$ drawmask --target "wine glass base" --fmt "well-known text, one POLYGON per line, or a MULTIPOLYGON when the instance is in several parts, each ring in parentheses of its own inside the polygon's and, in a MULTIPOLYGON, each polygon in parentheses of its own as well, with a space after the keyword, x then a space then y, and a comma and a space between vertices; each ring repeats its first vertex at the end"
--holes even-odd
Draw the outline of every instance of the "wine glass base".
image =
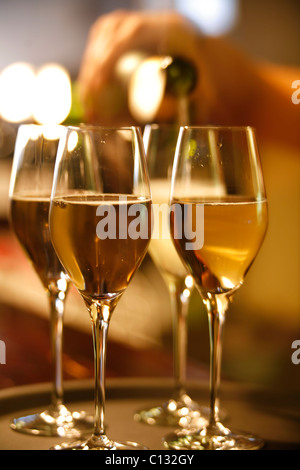
MULTIPOLYGON (((134 416, 135 421, 150 425, 180 427, 198 429, 203 427, 208 423, 210 415, 210 408, 207 406, 203 406, 192 400, 188 394, 184 393, 177 398, 170 399, 161 405, 151 407, 150 409, 145 410, 143 409, 136 412, 134 416)), ((220 408, 219 413, 220 418, 223 422, 228 416, 227 410, 221 409, 220 408)))
POLYGON ((87 440, 83 441, 78 441, 71 443, 64 443, 57 445, 49 450, 112 450, 148 450, 148 447, 138 443, 129 441, 121 442, 112 441, 105 436, 98 438, 93 437, 87 440))
POLYGON ((208 407, 202 406, 195 402, 186 394, 185 394, 178 399, 171 399, 159 406, 154 406, 147 410, 140 410, 135 413, 134 417, 135 421, 144 423, 149 425, 166 426, 177 426, 186 427, 188 426, 201 427, 205 425, 209 419, 210 411, 208 407))
POLYGON ((64 407, 64 412, 54 413, 48 410, 42 412, 13 419, 10 427, 15 431, 27 434, 41 436, 49 436, 47 437, 56 436, 63 437, 78 438, 89 432, 93 429, 94 421, 93 416, 88 415, 84 412, 67 412, 64 407))
POLYGON ((196 431, 180 430, 171 433, 164 438, 164 448, 171 450, 260 450, 264 445, 264 441, 258 437, 246 433, 231 431, 220 424, 219 429, 214 428, 214 432, 209 432, 209 430, 205 428, 196 431))

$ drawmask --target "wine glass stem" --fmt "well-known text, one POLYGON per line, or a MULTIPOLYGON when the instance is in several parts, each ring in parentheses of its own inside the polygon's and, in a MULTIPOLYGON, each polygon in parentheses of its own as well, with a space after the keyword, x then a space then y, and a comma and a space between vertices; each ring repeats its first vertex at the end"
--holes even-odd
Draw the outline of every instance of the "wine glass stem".
POLYGON ((209 326, 210 348, 210 411, 211 409, 210 418, 210 425, 213 426, 219 421, 219 398, 220 382, 221 370, 222 348, 222 338, 225 316, 225 312, 221 309, 217 309, 215 302, 209 302, 208 300, 207 305, 209 326))
POLYGON ((63 327, 64 305, 64 300, 59 299, 59 292, 49 289, 50 316, 51 326, 51 339, 53 372, 54 378, 53 383, 52 398, 51 402, 53 407, 56 408, 63 404, 63 368, 62 364, 63 348, 63 327))
POLYGON ((100 436, 105 434, 105 426, 104 422, 105 408, 105 374, 106 354, 107 338, 109 323, 101 318, 98 317, 96 320, 93 320, 93 340, 95 364, 95 419, 94 436, 100 436))
POLYGON ((178 400, 185 393, 186 377, 187 338, 187 316, 189 301, 189 297, 184 295, 185 287, 181 279, 176 282, 170 283, 169 286, 173 324, 173 337, 174 359, 174 367, 175 395, 178 400))

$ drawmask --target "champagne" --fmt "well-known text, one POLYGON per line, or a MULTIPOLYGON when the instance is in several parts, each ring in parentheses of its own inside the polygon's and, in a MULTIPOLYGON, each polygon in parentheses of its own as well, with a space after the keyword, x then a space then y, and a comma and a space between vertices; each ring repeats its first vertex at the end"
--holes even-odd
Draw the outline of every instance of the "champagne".
POLYGON ((186 250, 186 243, 192 242, 185 237, 185 231, 183 225, 187 223, 195 227, 196 202, 192 200, 173 201, 181 206, 181 212, 186 214, 185 220, 175 211, 171 213, 171 229, 177 249, 180 255, 192 274, 201 292, 207 297, 207 294, 229 293, 239 287, 256 256, 263 241, 267 226, 267 201, 241 201, 237 199, 230 199, 229 201, 221 202, 204 203, 204 243, 202 248, 186 250), (177 236, 182 233, 182 237, 177 236))
POLYGON ((151 183, 152 198, 153 204, 157 204, 157 212, 154 210, 154 231, 157 235, 157 237, 152 237, 149 247, 149 253, 153 261, 160 271, 163 277, 167 280, 176 278, 183 279, 187 276, 187 272, 176 250, 170 235, 169 218, 167 211, 159 213, 159 205, 164 205, 166 208, 169 203, 170 181, 159 179, 153 179, 151 183))
POLYGON ((145 254, 151 235, 151 200, 128 195, 125 200, 120 201, 119 195, 73 195, 54 200, 50 213, 51 234, 53 243, 58 255, 70 278, 84 298, 86 302, 117 297, 126 289, 134 273, 140 264, 145 254), (111 207, 116 218, 109 220, 116 225, 111 227, 112 231, 106 238, 98 236, 98 225, 102 219, 97 214, 100 207, 105 210, 111 207), (130 235, 130 224, 134 222, 136 215, 131 215, 135 205, 144 208, 143 215, 140 219, 141 230, 146 230, 146 236, 134 239, 130 235))
MULTIPOLYGON (((152 237, 149 247, 149 252, 154 262, 166 279, 184 279, 188 274, 186 269, 174 245, 170 232, 170 220, 168 210, 159 212, 158 205, 169 205, 170 191, 170 181, 167 179, 151 179, 152 202, 157 205, 157 209, 154 212, 154 231, 157 237, 152 237)), ((190 187, 191 194, 198 192, 202 196, 200 192, 220 197, 223 193, 223 187, 214 185, 211 187, 207 182, 200 185, 201 187, 191 184, 190 187)))
POLYGON ((21 245, 25 251, 46 290, 51 283, 58 281, 61 277, 63 269, 56 254, 51 241, 48 221, 50 200, 49 196, 44 198, 38 195, 33 197, 28 196, 13 197, 11 201, 11 220, 14 231, 21 245))

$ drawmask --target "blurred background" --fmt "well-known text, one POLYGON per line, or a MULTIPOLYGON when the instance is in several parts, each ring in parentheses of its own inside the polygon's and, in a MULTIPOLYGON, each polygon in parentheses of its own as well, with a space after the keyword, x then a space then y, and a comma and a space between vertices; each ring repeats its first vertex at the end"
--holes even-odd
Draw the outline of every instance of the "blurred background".
MULTIPOLYGON (((293 0, 179 0, 174 1, 80 0, 54 0, 50 2, 35 0, 0 0, 0 203, 1 227, 0 250, 0 339, 6 343, 7 364, 1 368, 0 388, 31 381, 48 380, 47 369, 42 361, 48 362, 46 343, 48 307, 39 282, 9 230, 8 217, 8 190, 10 170, 17 128, 22 122, 55 123, 77 123, 83 118, 77 87, 78 74, 91 26, 100 15, 118 9, 151 9, 174 8, 195 21, 205 36, 225 36, 248 55, 256 59, 300 68, 300 3, 293 0), (45 348, 45 360, 39 353, 39 348, 45 348)), ((227 319, 224 338, 223 375, 229 379, 248 382, 278 389, 300 389, 300 367, 291 362, 292 342, 300 337, 300 149, 269 144, 261 149, 270 209, 269 230, 264 244, 242 287, 236 295, 227 319)), ((155 267, 148 257, 122 299, 111 323, 112 354, 108 358, 109 374, 116 375, 172 376, 172 324, 167 291, 155 267)), ((65 315, 66 331, 65 364, 67 377, 81 377, 92 376, 92 350, 89 318, 76 292, 72 292, 65 315), (78 334, 87 335, 87 339, 74 349, 78 334)), ((198 294, 194 291, 189 311, 189 360, 188 375, 193 378, 206 377, 209 349, 207 319, 198 294)))

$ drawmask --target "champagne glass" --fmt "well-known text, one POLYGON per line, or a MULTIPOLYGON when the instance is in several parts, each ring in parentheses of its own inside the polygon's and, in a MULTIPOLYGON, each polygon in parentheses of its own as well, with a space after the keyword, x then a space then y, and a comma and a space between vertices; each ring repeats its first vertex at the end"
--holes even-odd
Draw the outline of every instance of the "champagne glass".
POLYGON ((140 421, 151 425, 178 426, 186 426, 197 420, 205 420, 208 416, 209 409, 199 406, 188 394, 186 390, 187 325, 187 318, 190 296, 194 286, 193 279, 188 273, 173 244, 170 234, 168 217, 171 180, 171 175, 177 139, 179 131, 179 125, 165 124, 150 124, 145 126, 143 134, 151 185, 154 221, 154 229, 149 247, 149 254, 162 275, 169 293, 173 328, 174 372, 174 389, 173 396, 163 403, 152 406, 148 409, 143 409, 136 412, 134 417, 136 421, 140 421))
POLYGON ((141 132, 138 127, 118 128, 106 128, 94 126, 82 126, 77 128, 71 127, 66 129, 59 146, 50 209, 50 230, 53 244, 60 260, 71 280, 83 298, 91 319, 93 336, 95 367, 95 417, 94 432, 87 440, 59 445, 54 449, 101 449, 105 450, 144 449, 143 445, 133 442, 118 442, 107 436, 104 423, 105 409, 105 368, 108 328, 114 310, 146 253, 151 236, 151 201, 149 181, 141 132))
POLYGON ((207 310, 209 322, 210 348, 210 402, 211 412, 208 424, 197 429, 178 430, 165 436, 165 447, 170 449, 249 450, 261 448, 264 444, 261 439, 245 433, 230 430, 220 422, 218 407, 220 380, 222 333, 228 304, 235 291, 240 287, 263 242, 267 227, 267 203, 260 160, 254 130, 248 127, 242 128, 202 127, 182 127, 180 130, 172 174, 170 219, 172 237, 177 250, 189 272, 193 277, 207 310))
POLYGON ((63 126, 43 126, 26 124, 20 126, 18 130, 14 154, 10 185, 10 211, 11 223, 16 236, 37 274, 47 294, 50 309, 51 331, 51 345, 53 364, 53 387, 51 397, 51 403, 48 409, 34 414, 13 419, 11 426, 14 430, 28 434, 52 436, 80 436, 83 431, 91 428, 92 420, 83 412, 70 412, 64 403, 62 353, 63 345, 63 321, 65 302, 70 283, 58 259, 51 243, 48 220, 48 216, 55 160, 59 138, 63 126))

